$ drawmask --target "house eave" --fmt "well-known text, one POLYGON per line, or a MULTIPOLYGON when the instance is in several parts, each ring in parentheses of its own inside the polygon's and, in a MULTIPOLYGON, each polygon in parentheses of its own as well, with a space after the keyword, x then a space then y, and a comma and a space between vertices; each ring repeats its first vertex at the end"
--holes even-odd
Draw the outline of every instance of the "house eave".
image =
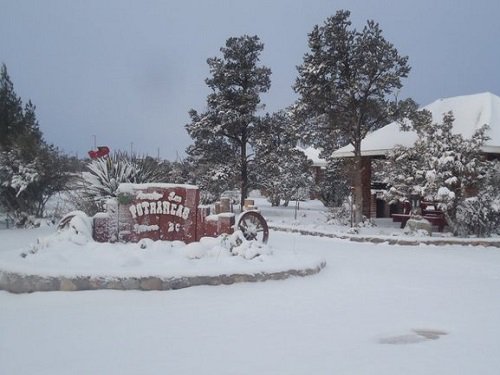
MULTIPOLYGON (((365 150, 361 152, 361 156, 378 157, 385 157, 386 153, 390 151, 389 149, 381 149, 379 150, 365 150)), ((336 151, 332 153, 332 157, 337 159, 340 158, 350 158, 354 157, 354 152, 352 151, 336 151)))
MULTIPOLYGON (((391 149, 380 149, 376 150, 365 150, 361 152, 361 156, 372 157, 385 157, 390 150, 391 149)), ((336 151, 332 153, 332 157, 336 159, 345 158, 350 158, 354 157, 354 151, 336 151)), ((500 146, 492 146, 486 145, 481 147, 481 152, 488 154, 493 154, 500 155, 500 146)))
POLYGON ((481 151, 488 154, 500 154, 500 146, 491 146, 485 145, 481 147, 481 151))

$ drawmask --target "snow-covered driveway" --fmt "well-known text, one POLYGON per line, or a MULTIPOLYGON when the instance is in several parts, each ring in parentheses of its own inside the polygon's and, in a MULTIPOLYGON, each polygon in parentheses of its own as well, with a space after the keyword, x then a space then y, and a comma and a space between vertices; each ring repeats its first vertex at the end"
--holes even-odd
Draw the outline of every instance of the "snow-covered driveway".
POLYGON ((273 232, 269 240, 274 248, 289 248, 318 254, 327 260, 327 267, 316 276, 261 283, 249 283, 212 287, 207 286, 160 292, 120 291, 50 292, 16 295, 0 291, 0 374, 329 374, 451 374, 498 374, 500 367, 500 249, 455 246, 441 247, 428 246, 406 247, 367 244, 273 232))

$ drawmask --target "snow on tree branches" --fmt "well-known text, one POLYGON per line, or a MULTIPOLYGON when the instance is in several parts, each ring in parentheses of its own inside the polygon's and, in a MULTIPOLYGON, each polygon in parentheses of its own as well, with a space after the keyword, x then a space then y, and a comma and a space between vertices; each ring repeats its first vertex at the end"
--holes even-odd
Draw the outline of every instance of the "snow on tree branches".
POLYGON ((302 123, 306 142, 324 150, 322 157, 327 157, 337 148, 351 143, 354 148, 354 161, 353 186, 355 186, 356 218, 358 224, 361 220, 361 210, 363 205, 362 182, 361 143, 367 134, 387 124, 400 116, 407 103, 394 101, 397 92, 402 86, 401 79, 407 77, 410 71, 407 57, 400 56, 396 48, 384 38, 378 24, 369 20, 361 31, 351 28, 350 11, 339 11, 333 16, 328 18, 322 26, 315 26, 309 36, 309 52, 305 54, 303 63, 298 68, 298 77, 293 89, 300 95, 294 109, 295 114, 302 123))
POLYGON ((64 189, 70 177, 68 171, 69 159, 63 155, 54 147, 44 142, 35 113, 35 107, 29 100, 23 108, 22 100, 16 94, 5 65, 3 63, 0 68, 0 209, 15 220, 17 225, 22 225, 27 222, 29 216, 43 217, 46 203, 51 196, 64 189))
POLYGON ((497 162, 488 161, 481 152, 481 147, 488 138, 486 134, 488 126, 484 125, 476 131, 469 140, 458 134, 452 133, 454 118, 451 112, 444 114, 441 124, 433 123, 431 113, 421 110, 413 119, 413 129, 419 136, 413 147, 397 147, 387 155, 386 165, 381 174, 390 187, 386 198, 391 201, 408 199, 411 195, 415 195, 426 201, 435 202, 438 208, 443 211, 448 223, 455 235, 477 234, 486 235, 493 229, 489 223, 498 223, 499 207, 499 190, 493 179, 498 179, 497 162))
POLYGON ((299 137, 295 125, 292 121, 289 114, 283 110, 272 115, 266 115, 259 124, 257 131, 258 135, 255 139, 254 147, 256 152, 255 163, 258 172, 256 178, 259 186, 273 206, 279 206, 282 199, 286 206, 291 199, 304 199, 309 190, 312 178, 310 169, 311 163, 303 152, 296 148, 299 137))
POLYGON ((212 91, 207 98, 207 110, 202 114, 194 110, 190 111, 191 123, 186 126, 188 133, 195 141, 195 145, 187 150, 188 155, 192 155, 198 163, 206 164, 211 160, 217 159, 226 163, 225 173, 232 169, 229 164, 237 165, 239 169, 236 175, 239 179, 242 203, 247 196, 249 184, 249 163, 250 159, 246 149, 251 145, 254 134, 253 130, 257 119, 256 112, 264 106, 260 105, 260 94, 268 91, 270 87, 270 69, 259 65, 259 58, 264 46, 257 36, 245 36, 229 38, 221 49, 222 57, 209 58, 207 62, 209 66, 211 75, 205 82, 212 91), (231 153, 231 157, 221 158, 221 153, 225 156, 231 153))

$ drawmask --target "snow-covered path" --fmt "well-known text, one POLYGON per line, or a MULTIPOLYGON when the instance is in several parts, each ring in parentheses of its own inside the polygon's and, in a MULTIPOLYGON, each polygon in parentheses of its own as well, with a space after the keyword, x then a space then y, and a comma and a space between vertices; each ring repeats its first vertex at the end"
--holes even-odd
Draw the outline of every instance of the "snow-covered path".
POLYGON ((404 247, 353 243, 346 241, 273 232, 270 238, 275 248, 288 248, 315 253, 327 259, 327 267, 316 276, 261 283, 211 287, 197 287, 165 292, 113 291, 69 292, 51 292, 17 295, 0 292, 0 374, 321 374, 497 374, 500 367, 500 253, 498 249, 451 246, 441 248, 432 246, 404 247), (416 334, 414 328, 446 332, 433 341, 416 334))

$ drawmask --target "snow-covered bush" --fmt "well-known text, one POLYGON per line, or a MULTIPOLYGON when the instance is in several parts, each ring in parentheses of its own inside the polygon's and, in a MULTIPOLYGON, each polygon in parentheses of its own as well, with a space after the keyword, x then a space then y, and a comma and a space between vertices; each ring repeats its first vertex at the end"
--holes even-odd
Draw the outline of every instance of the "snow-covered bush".
POLYGON ((500 227, 500 166, 498 162, 494 162, 490 172, 486 177, 477 195, 465 199, 457 206, 457 214, 456 229, 459 235, 475 235, 481 237, 489 236, 497 231, 500 227))
POLYGON ((36 159, 28 162, 24 161, 16 150, 11 150, 0 153, 0 186, 12 188, 16 198, 17 198, 32 184, 40 179, 40 176, 36 167, 36 159))
POLYGON ((461 235, 476 235, 480 237, 488 236, 498 229, 500 222, 500 203, 497 199, 493 202, 482 194, 479 194, 477 197, 467 198, 457 207, 457 232, 461 235))
POLYGON ((352 215, 350 204, 346 201, 341 205, 337 207, 333 207, 329 209, 328 216, 328 223, 336 225, 351 225, 352 215))
MULTIPOLYGON (((342 225, 346 226, 355 224, 357 228, 370 227, 374 227, 375 223, 369 218, 363 215, 361 221, 357 225, 354 221, 354 213, 355 209, 354 205, 351 206, 352 197, 348 197, 344 202, 344 203, 336 207, 330 208, 327 218, 327 223, 335 225, 342 225)), ((351 234, 356 234, 358 231, 352 231, 351 234)))
POLYGON ((491 186, 498 185, 494 180, 498 174, 494 162, 487 161, 481 153, 481 147, 488 138, 486 134, 487 126, 485 125, 476 131, 469 140, 460 135, 452 133, 454 118, 451 112, 444 114, 442 124, 433 123, 431 113, 421 110, 413 119, 413 128, 419 136, 413 147, 397 147, 387 155, 386 167, 381 174, 390 187, 385 199, 393 202, 408 199, 412 195, 427 201, 436 202, 438 209, 442 210, 450 227, 455 235, 461 235, 473 233, 484 235, 490 233, 492 229, 490 225, 495 225, 495 203, 500 197, 498 189, 491 186), (486 220, 494 220, 489 225, 486 220))
POLYGON ((43 217, 47 201, 55 194, 65 189, 70 176, 66 169, 68 159, 56 149, 46 145, 40 145, 36 156, 25 156, 20 148, 7 151, 0 151, 0 206, 16 221, 17 225, 24 225, 30 216, 43 217))

